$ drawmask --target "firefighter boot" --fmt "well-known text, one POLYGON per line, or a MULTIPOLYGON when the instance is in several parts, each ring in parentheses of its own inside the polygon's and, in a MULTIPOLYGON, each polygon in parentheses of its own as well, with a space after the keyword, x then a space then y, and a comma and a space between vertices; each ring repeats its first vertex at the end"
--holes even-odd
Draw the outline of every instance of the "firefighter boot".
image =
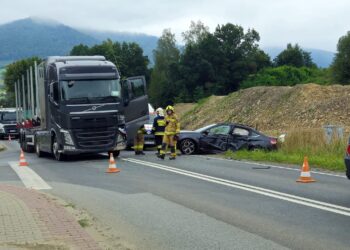
POLYGON ((168 144, 164 143, 163 142, 162 147, 159 152, 159 156, 158 154, 157 157, 163 160, 164 160, 165 156, 165 151, 167 147, 167 145, 168 144))
POLYGON ((171 156, 170 156, 169 160, 175 160, 176 158, 176 154, 175 147, 173 146, 170 147, 171 152, 171 156))

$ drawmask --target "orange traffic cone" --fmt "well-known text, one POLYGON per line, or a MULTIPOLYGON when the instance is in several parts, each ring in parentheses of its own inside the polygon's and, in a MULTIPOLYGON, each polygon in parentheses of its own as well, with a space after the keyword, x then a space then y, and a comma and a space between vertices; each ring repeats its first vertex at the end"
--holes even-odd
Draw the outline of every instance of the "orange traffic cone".
POLYGON ((111 152, 109 162, 109 166, 106 172, 107 173, 115 173, 120 172, 120 169, 116 167, 116 162, 114 158, 112 153, 111 152))
POLYGON ((301 174, 298 180, 296 181, 299 182, 304 183, 308 183, 315 182, 315 181, 311 176, 308 160, 308 158, 306 157, 304 157, 304 162, 301 170, 301 174))
POLYGON ((22 148, 21 150, 20 157, 19 166, 24 167, 28 166, 28 164, 26 160, 25 159, 24 154, 22 148))

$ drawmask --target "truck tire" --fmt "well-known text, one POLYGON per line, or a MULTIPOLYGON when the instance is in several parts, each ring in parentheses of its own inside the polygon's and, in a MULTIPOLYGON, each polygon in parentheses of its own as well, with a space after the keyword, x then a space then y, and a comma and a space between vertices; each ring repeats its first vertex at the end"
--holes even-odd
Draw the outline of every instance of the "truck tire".
POLYGON ((59 152, 59 148, 60 146, 58 142, 57 141, 56 136, 53 137, 52 149, 52 153, 54 157, 57 161, 63 161, 65 160, 65 156, 64 154, 59 152))
POLYGON ((109 156, 111 152, 112 153, 114 158, 115 158, 119 157, 120 153, 119 149, 118 151, 116 151, 108 152, 108 154, 109 156))
POLYGON ((37 141, 37 139, 35 139, 35 151, 36 155, 40 158, 43 157, 43 153, 40 149, 40 145, 37 141))

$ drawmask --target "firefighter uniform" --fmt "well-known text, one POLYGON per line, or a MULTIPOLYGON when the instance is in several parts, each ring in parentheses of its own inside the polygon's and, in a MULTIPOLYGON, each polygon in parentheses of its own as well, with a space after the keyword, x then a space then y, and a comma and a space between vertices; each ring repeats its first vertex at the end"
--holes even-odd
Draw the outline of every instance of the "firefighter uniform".
POLYGON ((158 154, 159 156, 162 147, 163 139, 165 132, 165 126, 166 124, 163 112, 164 111, 160 108, 156 110, 157 114, 157 116, 154 120, 153 125, 153 132, 155 136, 155 141, 157 148, 158 154))
POLYGON ((144 126, 141 126, 137 131, 136 135, 134 139, 134 147, 135 155, 144 155, 143 149, 144 147, 144 134, 146 134, 146 130, 145 130, 144 126))
POLYGON ((165 122, 166 124, 165 128, 165 132, 163 140, 162 149, 161 149, 159 158, 164 159, 167 147, 169 146, 171 153, 170 159, 172 160, 176 158, 176 151, 175 144, 177 140, 177 136, 180 132, 180 125, 179 120, 177 116, 174 112, 174 108, 172 106, 168 106, 166 109, 167 114, 165 118, 165 122))

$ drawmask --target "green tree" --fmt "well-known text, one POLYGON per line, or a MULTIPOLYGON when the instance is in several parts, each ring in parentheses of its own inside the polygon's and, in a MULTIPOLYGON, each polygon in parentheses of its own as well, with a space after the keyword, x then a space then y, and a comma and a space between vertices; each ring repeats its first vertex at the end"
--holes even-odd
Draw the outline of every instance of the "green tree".
POLYGON ((297 67, 316 67, 316 64, 312 61, 311 54, 312 53, 307 52, 300 48, 301 47, 297 44, 293 45, 289 43, 288 45, 287 43, 287 48, 280 53, 274 60, 274 62, 277 67, 285 65, 297 67))
POLYGON ((216 29, 214 33, 210 33, 202 23, 192 23, 189 31, 184 33, 184 39, 186 42, 185 48, 180 61, 180 68, 182 80, 178 82, 186 85, 177 88, 187 94, 179 94, 183 96, 189 96, 192 101, 196 101, 201 98, 214 94, 222 95, 239 89, 240 83, 250 75, 271 64, 269 56, 259 48, 257 43, 260 38, 258 33, 252 29, 245 32, 241 26, 231 24, 219 25, 216 29))
POLYGON ((182 33, 183 38, 186 44, 188 45, 197 43, 206 38, 209 33, 209 27, 204 25, 204 22, 203 24, 200 20, 196 22, 198 23, 191 21, 190 27, 188 31, 182 33))
POLYGON ((82 55, 80 56, 86 55, 84 56, 90 55, 90 50, 88 46, 83 44, 79 44, 79 45, 73 47, 73 48, 70 53, 72 55, 82 55))
POLYGON ((151 82, 149 90, 151 102, 157 106, 166 106, 169 102, 173 102, 175 99, 177 91, 175 83, 176 79, 174 78, 178 77, 178 65, 180 56, 180 52, 176 45, 176 41, 175 36, 170 29, 165 29, 162 34, 158 41, 157 48, 153 51, 155 64, 151 76, 151 82))
POLYGON ((346 84, 350 84, 350 31, 348 31, 346 35, 341 37, 338 42, 337 47, 337 52, 335 56, 334 60, 331 66, 332 73, 335 81, 339 83, 346 84))
POLYGON ((134 43, 130 43, 122 42, 124 43, 114 42, 108 39, 100 44, 89 47, 85 45, 81 44, 76 46, 71 50, 70 55, 74 56, 95 55, 101 55, 106 57, 106 59, 114 63, 118 68, 122 76, 125 77, 140 75, 145 75, 148 80, 150 73, 148 67, 149 62, 148 57, 143 55, 143 50, 138 44, 134 43))
POLYGON ((8 106, 15 106, 15 82, 20 79, 24 74, 26 78, 26 71, 31 67, 29 66, 34 66, 34 64, 35 60, 38 64, 43 60, 37 57, 33 57, 29 58, 20 60, 8 65, 6 69, 4 80, 6 92, 7 94, 7 98, 6 102, 8 106))

